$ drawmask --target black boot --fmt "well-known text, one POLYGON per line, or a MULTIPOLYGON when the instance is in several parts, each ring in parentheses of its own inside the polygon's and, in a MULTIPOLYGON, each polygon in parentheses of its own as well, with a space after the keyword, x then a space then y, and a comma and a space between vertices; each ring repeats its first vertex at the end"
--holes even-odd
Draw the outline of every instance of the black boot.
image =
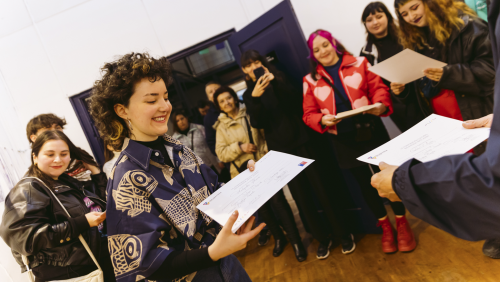
POLYGON ((492 239, 486 240, 483 246, 483 254, 491 258, 496 259, 500 259, 500 238, 496 238, 498 239, 492 239))
POLYGON ((288 243, 287 239, 283 238, 281 239, 275 239, 275 246, 273 250, 273 256, 276 257, 280 256, 283 252, 285 248, 285 247, 288 243))
POLYGON ((260 235, 258 241, 258 245, 261 246, 265 246, 269 241, 269 237, 271 233, 269 230, 262 230, 260 233, 260 235))
POLYGON ((294 252, 296 257, 299 262, 305 261, 307 257, 307 251, 304 246, 302 242, 298 242, 300 243, 293 244, 294 252))

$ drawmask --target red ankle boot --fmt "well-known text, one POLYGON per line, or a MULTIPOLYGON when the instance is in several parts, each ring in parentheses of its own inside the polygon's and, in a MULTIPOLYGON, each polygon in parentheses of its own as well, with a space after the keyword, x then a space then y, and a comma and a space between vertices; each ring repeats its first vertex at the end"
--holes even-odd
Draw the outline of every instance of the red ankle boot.
POLYGON ((398 250, 395 241, 395 232, 388 218, 387 216, 387 218, 383 220, 379 220, 379 222, 377 226, 381 226, 383 230, 382 241, 382 248, 383 252, 388 253, 393 253, 397 251, 398 250))
POLYGON ((400 218, 396 217, 397 229, 398 236, 397 234, 398 246, 399 250, 403 252, 408 252, 413 251, 416 247, 416 241, 414 237, 414 235, 410 226, 405 216, 404 216, 400 218))

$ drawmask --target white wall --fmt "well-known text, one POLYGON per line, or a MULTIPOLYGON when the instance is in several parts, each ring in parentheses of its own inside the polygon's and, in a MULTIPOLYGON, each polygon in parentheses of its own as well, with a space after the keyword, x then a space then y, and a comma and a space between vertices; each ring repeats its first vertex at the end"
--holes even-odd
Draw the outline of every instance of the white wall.
MULTIPOLYGON (((66 118, 68 122, 66 132, 77 144, 85 149, 90 150, 68 98, 91 87, 94 81, 99 78, 99 69, 105 62, 131 51, 147 51, 156 56, 169 55, 234 27, 239 30, 281 1, 277 0, 192 0, 183 1, 162 0, 0 0, 0 71, 3 75, 5 86, 0 89, 10 96, 22 127, 36 114, 51 112, 66 118)), ((352 52, 358 53, 364 41, 364 29, 360 22, 360 15, 368 0, 341 1, 337 0, 291 0, 306 37, 314 30, 320 28, 329 30, 343 42, 352 52)), ((387 5, 391 7, 391 1, 386 1, 387 5)))
MULTIPOLYGON (((134 51, 148 51, 155 56, 169 55, 232 28, 239 30, 276 5, 280 0, 71 0, 0 0, 0 120, 3 128, 0 145, 14 151, 28 150, 25 134, 25 124, 36 115, 50 112, 66 118, 68 124, 65 131, 76 144, 90 152, 89 146, 68 98, 92 87, 93 82, 99 78, 99 69, 104 63, 126 53, 134 51)), ((306 37, 316 29, 321 28, 331 31, 351 52, 357 54, 364 43, 365 33, 359 17, 369 0, 292 0, 293 7, 306 37)), ((0 281, 12 281, 8 277, 3 277, 0 270, 0 281)), ((393 1, 383 0, 391 10, 393 1)), ((18 271, 9 267, 7 271, 18 271)))

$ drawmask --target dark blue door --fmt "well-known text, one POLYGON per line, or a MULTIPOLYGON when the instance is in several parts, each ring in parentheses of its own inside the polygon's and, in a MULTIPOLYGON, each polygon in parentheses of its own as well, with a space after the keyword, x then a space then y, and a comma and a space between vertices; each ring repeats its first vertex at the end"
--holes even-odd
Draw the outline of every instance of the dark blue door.
POLYGON ((302 78, 309 73, 307 55, 308 57, 308 49, 304 35, 289 1, 287 0, 282 2, 266 13, 230 37, 229 42, 236 61, 240 64, 241 53, 251 49, 256 50, 262 55, 266 55, 277 68, 287 74, 296 82, 301 85, 302 78))
MULTIPOLYGON (((308 59, 309 51, 306 40, 289 0, 285 0, 229 38, 229 43, 236 60, 241 67, 240 61, 242 53, 248 50, 255 50, 264 56, 280 70, 287 74, 298 87, 302 87, 302 78, 310 72, 308 59)), ((355 180, 348 171, 344 171, 345 177, 350 188, 349 194, 351 195, 354 202, 349 210, 348 215, 350 221, 355 232, 366 233, 380 233, 381 229, 376 227, 377 220, 367 206, 364 200, 360 190, 355 180)), ((332 179, 332 189, 336 188, 334 184, 335 180, 332 179)), ((332 156, 332 161, 336 161, 334 156, 332 156)))

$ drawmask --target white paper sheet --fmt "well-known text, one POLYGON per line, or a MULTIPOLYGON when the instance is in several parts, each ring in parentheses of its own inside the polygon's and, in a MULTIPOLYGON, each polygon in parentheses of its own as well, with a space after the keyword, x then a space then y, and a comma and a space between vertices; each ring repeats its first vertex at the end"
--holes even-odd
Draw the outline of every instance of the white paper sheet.
POLYGON ((413 158, 423 162, 434 160, 444 156, 465 153, 479 144, 488 138, 490 133, 490 128, 467 129, 463 128, 461 121, 433 114, 416 125, 392 140, 364 155, 358 158, 359 161, 377 165, 382 161, 391 165, 401 165, 405 162, 413 158))
POLYGON ((368 111, 381 105, 381 103, 376 103, 376 104, 364 106, 356 109, 343 112, 340 113, 335 116, 335 120, 343 119, 357 115, 361 114, 364 112, 368 111))
POLYGON ((406 49, 401 52, 388 59, 369 68, 368 70, 391 82, 405 84, 409 83, 425 76, 423 71, 428 68, 441 68, 447 65, 447 64, 422 55, 410 49, 406 49))
POLYGON ((212 218, 223 226, 234 211, 238 210, 239 216, 232 229, 234 233, 266 202, 298 174, 311 164, 314 160, 304 158, 275 151, 271 151, 256 163, 255 169, 252 173, 248 169, 240 174, 211 195, 196 207, 212 218))

